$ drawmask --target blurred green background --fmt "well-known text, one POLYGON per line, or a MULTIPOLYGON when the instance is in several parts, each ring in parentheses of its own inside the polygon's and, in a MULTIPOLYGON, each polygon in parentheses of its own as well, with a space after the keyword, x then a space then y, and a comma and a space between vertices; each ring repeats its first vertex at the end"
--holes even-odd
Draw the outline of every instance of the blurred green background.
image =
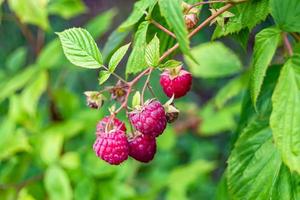
MULTIPOLYGON (((190 199, 205 200, 216 199, 216 190, 222 191, 222 187, 218 187, 230 149, 230 132, 236 129, 236 117, 239 113, 241 104, 241 94, 225 104, 229 98, 243 90, 244 78, 236 79, 230 94, 225 91, 217 92, 229 78, 213 79, 194 79, 192 92, 187 96, 177 101, 178 108, 182 111, 179 120, 174 124, 168 126, 166 132, 158 139, 158 151, 154 160, 149 164, 141 164, 130 158, 121 166, 110 166, 96 157, 92 149, 95 138, 95 126, 102 117, 108 114, 108 108, 113 103, 106 103, 100 111, 87 108, 83 92, 87 90, 101 90, 97 80, 98 70, 87 70, 76 67, 66 60, 55 32, 59 32, 70 27, 85 27, 97 41, 106 60, 116 47, 132 40, 132 33, 119 35, 120 41, 109 41, 109 36, 129 15, 134 4, 133 0, 22 0, 0 1, 1 6, 0 19, 0 166, 0 199, 17 199, 21 200, 44 199, 64 200, 73 199, 83 200, 88 199, 100 199, 107 200, 132 199, 147 200, 158 199, 179 200, 190 199)), ((243 58, 243 64, 247 65, 246 52, 243 46, 229 38, 223 41, 243 58)), ((209 41, 213 28, 209 27, 193 38, 192 44, 209 41)), ((163 102, 167 100, 158 84, 159 72, 156 72, 151 81, 155 91, 163 102)), ((125 60, 118 70, 118 74, 124 74, 125 60)), ((201 13, 201 20, 209 15, 207 9, 201 13)), ((114 84, 116 80, 112 78, 107 84, 114 84)), ((120 118, 126 120, 123 113, 120 118)))

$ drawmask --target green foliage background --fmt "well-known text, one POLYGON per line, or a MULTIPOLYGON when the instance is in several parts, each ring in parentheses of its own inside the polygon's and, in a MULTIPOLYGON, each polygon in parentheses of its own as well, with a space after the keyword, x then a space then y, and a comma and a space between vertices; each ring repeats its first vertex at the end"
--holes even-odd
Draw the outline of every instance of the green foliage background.
MULTIPOLYGON (((0 199, 11 199, 28 200, 37 199, 66 200, 71 199, 138 200, 167 199, 171 200, 200 199, 287 200, 300 198, 299 158, 300 146, 299 77, 299 41, 288 35, 294 49, 294 56, 288 56, 283 47, 282 34, 291 33, 300 35, 300 3, 296 0, 251 0, 237 5, 230 10, 232 16, 224 22, 225 13, 216 19, 216 24, 201 30, 190 42, 180 10, 180 0, 143 0, 127 3, 121 1, 106 10, 93 9, 95 5, 102 6, 103 2, 74 0, 0 0, 0 168, 0 199), (148 22, 144 15, 145 10, 150 13, 151 17, 172 30, 176 35, 180 49, 169 57, 182 61, 194 76, 192 91, 185 97, 175 102, 181 112, 179 120, 174 124, 168 126, 165 132, 158 140, 158 151, 154 160, 149 164, 141 164, 130 158, 121 166, 110 166, 95 156, 92 147, 95 137, 95 127, 98 121, 108 113, 108 108, 114 103, 106 102, 100 110, 91 110, 86 105, 83 92, 89 90, 101 90, 106 85, 112 85, 117 81, 112 77, 107 81, 112 70, 129 79, 147 67, 143 49, 155 37, 156 46, 159 38, 161 54, 177 42, 148 22), (75 26, 86 29, 97 43, 102 55, 92 52, 95 57, 87 57, 84 51, 71 55, 69 49, 63 49, 56 33, 75 26), (99 69, 103 63, 108 64, 113 53, 122 46, 121 55, 129 42, 133 42, 123 61, 111 64, 108 72, 99 69), (68 61, 64 54, 75 59, 75 64, 84 68, 77 67, 68 61), (104 85, 98 84, 99 72, 104 85), (80 61, 76 60, 78 55, 82 57, 80 61)), ((168 101, 158 84, 160 72, 155 71, 150 82, 161 102, 168 101)), ((206 4, 200 11, 200 21, 211 15, 206 4)), ((218 9, 224 4, 214 4, 210 9, 218 9)), ((127 121, 123 112, 118 118, 127 121)), ((187 0, 188 4, 200 1, 187 0)), ((141 82, 136 88, 143 87, 141 82)))

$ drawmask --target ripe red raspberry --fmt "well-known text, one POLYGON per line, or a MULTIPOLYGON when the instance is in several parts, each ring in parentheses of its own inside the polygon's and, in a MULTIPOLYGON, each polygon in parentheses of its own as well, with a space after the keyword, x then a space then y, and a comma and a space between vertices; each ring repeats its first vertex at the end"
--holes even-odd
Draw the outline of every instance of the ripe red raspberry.
POLYGON ((122 131, 118 129, 105 133, 101 133, 97 138, 93 146, 94 152, 95 150, 96 155, 105 161, 113 165, 118 165, 124 161, 128 158, 129 148, 127 138, 124 131, 122 131))
POLYGON ((133 111, 129 113, 129 118, 131 123, 135 128, 138 131, 146 135, 152 136, 155 137, 159 136, 163 132, 166 127, 167 122, 164 109, 160 102, 156 100, 149 100, 151 101, 147 101, 144 105, 133 111))
POLYGON ((190 90, 192 82, 192 78, 191 74, 187 71, 180 68, 178 69, 174 69, 166 70, 161 74, 160 79, 160 83, 163 89, 163 90, 168 97, 172 97, 174 93, 174 98, 178 98, 184 96, 190 90))
POLYGON ((140 134, 134 137, 129 139, 129 155, 135 159, 141 162, 147 163, 151 161, 153 159, 156 152, 156 140, 154 137, 147 135, 141 134, 140 132, 140 134))
POLYGON ((101 134, 107 132, 105 131, 107 123, 111 120, 111 122, 110 127, 107 127, 111 130, 118 129, 123 131, 126 132, 126 128, 124 123, 118 119, 114 117, 114 118, 109 117, 111 116, 107 116, 102 119, 102 120, 98 122, 96 130, 96 135, 99 136, 101 134))

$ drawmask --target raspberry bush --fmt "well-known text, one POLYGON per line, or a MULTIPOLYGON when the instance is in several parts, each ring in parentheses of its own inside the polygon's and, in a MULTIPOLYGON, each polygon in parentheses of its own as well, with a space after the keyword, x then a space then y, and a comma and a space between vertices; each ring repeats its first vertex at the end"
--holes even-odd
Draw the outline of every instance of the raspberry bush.
POLYGON ((114 1, 72 0, 0 0, 0 60, 3 66, 0 70, 0 199, 48 199, 52 200, 91 199, 170 199, 183 200, 187 199, 250 200, 300 200, 300 112, 298 104, 300 99, 300 0, 142 0, 114 1), (119 9, 111 9, 99 14, 104 8, 119 5, 119 9), (130 5, 131 11, 125 17, 130 5))

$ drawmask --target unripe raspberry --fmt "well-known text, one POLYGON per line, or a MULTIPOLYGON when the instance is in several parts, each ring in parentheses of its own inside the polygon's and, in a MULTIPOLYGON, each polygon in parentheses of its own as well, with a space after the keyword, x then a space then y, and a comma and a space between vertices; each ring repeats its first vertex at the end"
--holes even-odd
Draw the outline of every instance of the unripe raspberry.
POLYGON ((128 158, 129 151, 129 147, 128 143, 127 138, 124 131, 123 131, 116 129, 106 133, 101 133, 97 138, 93 146, 93 148, 97 156, 99 157, 110 164, 114 165, 118 165, 124 161, 128 158))
POLYGON ((188 13, 190 14, 186 14, 184 17, 185 23, 188 29, 190 29, 194 28, 197 24, 199 20, 198 15, 194 13, 188 13))
POLYGON ((138 133, 139 134, 133 137, 134 138, 129 138, 129 156, 130 156, 139 161, 142 162, 146 163, 151 161, 153 159, 156 152, 156 140, 155 138, 151 136, 138 133))
POLYGON ((146 135, 152 136, 155 137, 159 136, 163 132, 166 127, 167 122, 164 109, 162 105, 159 101, 155 100, 151 99, 153 100, 148 100, 144 105, 139 107, 133 111, 129 113, 129 117, 130 121, 136 130, 146 135))
POLYGON ((118 129, 122 131, 126 132, 126 128, 124 123, 118 119, 114 117, 108 116, 107 116, 102 119, 102 120, 98 122, 96 130, 96 135, 98 136, 103 133, 107 132, 107 131, 112 130, 118 129), (108 129, 106 132, 106 128, 108 128, 108 129), (111 122, 110 123, 110 124, 107 123, 111 122))
POLYGON ((172 97, 174 94, 174 98, 179 98, 185 95, 190 90, 192 82, 192 78, 191 73, 187 72, 189 71, 184 70, 180 67, 178 68, 172 69, 168 69, 163 72, 160 77, 160 83, 162 87, 164 92, 168 97, 172 97))

